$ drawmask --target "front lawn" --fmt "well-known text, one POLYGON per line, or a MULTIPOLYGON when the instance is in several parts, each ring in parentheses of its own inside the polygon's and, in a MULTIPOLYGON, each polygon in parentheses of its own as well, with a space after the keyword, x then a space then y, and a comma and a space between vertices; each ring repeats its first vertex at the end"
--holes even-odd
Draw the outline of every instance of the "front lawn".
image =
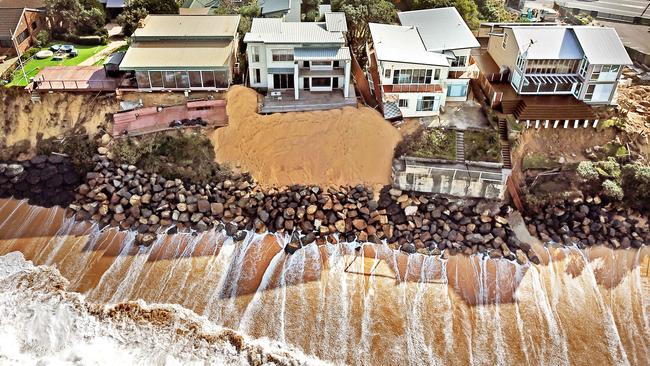
MULTIPOLYGON (((30 78, 35 76, 44 68, 50 66, 74 66, 79 64, 90 57, 104 49, 106 45, 93 46, 79 45, 74 45, 78 52, 78 56, 70 58, 66 56, 63 61, 52 61, 52 56, 45 59, 37 59, 33 57, 28 60, 24 63, 24 67, 27 78, 26 80, 24 76, 19 64, 16 64, 16 69, 13 74, 13 80, 6 86, 26 86, 30 78)), ((38 50, 47 50, 51 44, 72 44, 68 42, 58 42, 54 41, 46 47, 38 50)))

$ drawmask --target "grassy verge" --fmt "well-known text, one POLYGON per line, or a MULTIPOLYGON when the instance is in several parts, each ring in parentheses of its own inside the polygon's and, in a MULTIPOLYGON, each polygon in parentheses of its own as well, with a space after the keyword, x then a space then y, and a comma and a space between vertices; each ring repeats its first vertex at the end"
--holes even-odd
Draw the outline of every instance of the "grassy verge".
POLYGON ((464 132, 465 155, 465 159, 471 161, 476 161, 501 162, 501 147, 498 134, 496 131, 487 130, 485 131, 468 131, 470 130, 464 132))
MULTIPOLYGON (((24 62, 24 67, 27 78, 26 80, 19 65, 17 67, 13 74, 13 80, 6 86, 27 86, 29 79, 35 76, 44 68, 50 66, 75 66, 107 47, 106 45, 93 46, 79 45, 74 45, 78 52, 77 57, 64 57, 64 60, 60 61, 53 61, 51 56, 45 59, 37 59, 33 57, 24 62)), ((67 42, 55 42, 50 43, 47 47, 38 50, 47 50, 51 44, 71 44, 67 42)))

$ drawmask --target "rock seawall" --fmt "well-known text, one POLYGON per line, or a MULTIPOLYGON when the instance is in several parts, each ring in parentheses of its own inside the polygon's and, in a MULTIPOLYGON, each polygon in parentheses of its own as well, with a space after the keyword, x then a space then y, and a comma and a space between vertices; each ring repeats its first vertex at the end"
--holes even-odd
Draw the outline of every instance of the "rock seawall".
POLYGON ((74 191, 82 180, 71 161, 65 156, 53 154, 49 156, 38 155, 30 160, 15 162, 0 162, 0 197, 14 197, 22 199, 27 199, 33 204, 48 207, 57 205, 62 206, 68 206, 75 198, 74 191))

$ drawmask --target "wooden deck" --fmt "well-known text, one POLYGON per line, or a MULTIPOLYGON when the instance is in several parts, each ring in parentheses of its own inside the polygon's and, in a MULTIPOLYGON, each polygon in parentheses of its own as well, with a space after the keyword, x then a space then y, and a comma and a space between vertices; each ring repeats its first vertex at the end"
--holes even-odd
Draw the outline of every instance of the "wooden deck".
POLYGON ((43 68, 34 78, 34 82, 25 87, 30 90, 55 91, 114 91, 120 83, 120 79, 107 76, 102 66, 52 66, 43 68))
POLYGON ((271 96, 270 90, 263 99, 259 108, 259 113, 268 113, 291 112, 337 109, 349 106, 356 107, 357 101, 354 87, 350 84, 350 89, 349 98, 344 98, 342 90, 335 90, 331 92, 313 92, 304 90, 300 90, 299 99, 294 99, 294 89, 281 90, 281 98, 271 96))
POLYGON ((113 135, 116 137, 127 135, 131 136, 163 131, 171 129, 170 124, 173 120, 194 119, 200 117, 207 123, 208 127, 222 127, 228 125, 228 117, 226 111, 226 100, 206 100, 204 101, 191 101, 184 105, 179 105, 163 107, 150 107, 116 113, 113 116, 113 135))

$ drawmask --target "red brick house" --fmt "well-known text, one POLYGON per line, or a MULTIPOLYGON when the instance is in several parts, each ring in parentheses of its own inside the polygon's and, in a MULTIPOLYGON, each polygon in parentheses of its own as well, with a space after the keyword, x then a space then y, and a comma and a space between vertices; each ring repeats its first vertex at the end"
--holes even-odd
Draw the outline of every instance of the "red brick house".
POLYGON ((40 0, 0 0, 0 55, 16 56, 14 41, 21 53, 33 46, 38 32, 46 25, 45 10, 45 4, 40 0))

